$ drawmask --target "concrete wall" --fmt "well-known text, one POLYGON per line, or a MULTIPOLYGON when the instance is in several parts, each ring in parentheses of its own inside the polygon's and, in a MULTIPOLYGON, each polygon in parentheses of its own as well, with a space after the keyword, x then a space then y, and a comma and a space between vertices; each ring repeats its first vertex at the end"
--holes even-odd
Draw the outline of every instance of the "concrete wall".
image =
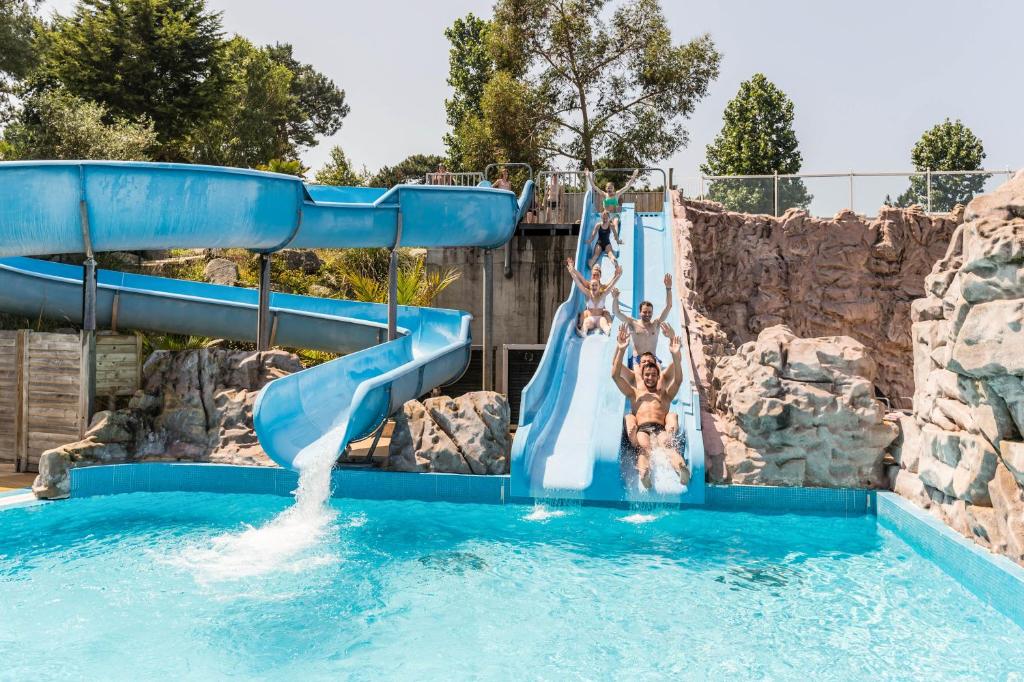
MULTIPOLYGON (((578 237, 566 235, 531 235, 514 237, 511 243, 512 259, 512 277, 507 279, 503 274, 504 248, 494 252, 494 300, 493 345, 496 350, 495 388, 501 389, 502 366, 501 349, 504 344, 543 344, 547 341, 554 312, 568 295, 571 282, 564 265, 565 259, 574 257, 578 237)), ((428 267, 455 267, 461 272, 461 277, 438 297, 434 306, 466 310, 474 315, 472 330, 474 344, 480 344, 482 337, 483 249, 429 249, 426 260, 428 267)))

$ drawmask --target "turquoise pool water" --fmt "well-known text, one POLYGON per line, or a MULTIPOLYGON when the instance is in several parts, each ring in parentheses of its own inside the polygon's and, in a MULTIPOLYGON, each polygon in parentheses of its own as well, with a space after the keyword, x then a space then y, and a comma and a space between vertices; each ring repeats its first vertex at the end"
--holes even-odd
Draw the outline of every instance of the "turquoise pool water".
POLYGON ((292 500, 273 496, 182 493, 135 494, 77 500, 0 513, 0 679, 540 679, 1019 679, 1024 666, 1024 631, 977 599, 869 517, 849 518, 697 511, 647 513, 595 508, 544 509, 435 503, 334 500, 322 522, 243 532, 275 518, 292 500))

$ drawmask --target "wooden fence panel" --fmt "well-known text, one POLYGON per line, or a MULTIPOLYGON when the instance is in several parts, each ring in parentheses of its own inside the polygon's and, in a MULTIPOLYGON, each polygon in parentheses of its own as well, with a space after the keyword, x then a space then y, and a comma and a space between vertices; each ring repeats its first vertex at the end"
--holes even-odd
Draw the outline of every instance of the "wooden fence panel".
POLYGON ((142 336, 107 333, 99 333, 96 338, 96 397, 130 396, 141 386, 142 336))
POLYGON ((18 382, 19 372, 18 331, 0 331, 0 471, 16 468, 18 451, 17 432, 18 411, 20 406, 21 390, 18 382))
POLYGON ((78 440, 83 426, 83 416, 80 411, 80 395, 81 343, 78 335, 25 332, 26 339, 22 362, 22 418, 18 428, 21 443, 19 458, 21 471, 36 471, 40 454, 45 450, 78 440))

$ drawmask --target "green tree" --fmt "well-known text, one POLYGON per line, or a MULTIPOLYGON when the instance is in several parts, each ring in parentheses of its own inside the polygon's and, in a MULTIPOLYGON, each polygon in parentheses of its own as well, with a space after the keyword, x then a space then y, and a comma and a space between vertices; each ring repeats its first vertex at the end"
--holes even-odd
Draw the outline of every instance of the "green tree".
POLYGON ((181 145, 188 133, 214 117, 222 97, 225 84, 220 53, 223 46, 220 13, 207 11, 204 0, 80 0, 70 17, 55 19, 37 88, 63 84, 73 95, 102 104, 112 117, 137 120, 144 116, 153 120, 158 142, 154 155, 158 160, 188 160, 181 145))
POLYGON ((41 25, 35 13, 39 4, 38 0, 0 0, 0 51, 0 122, 9 119, 12 113, 11 102, 11 95, 15 94, 18 83, 27 77, 37 62, 37 51, 35 47, 35 40, 41 25))
POLYGON ((438 165, 446 160, 442 156, 433 154, 415 154, 409 156, 394 166, 384 166, 369 179, 368 185, 374 187, 392 187, 402 182, 417 178, 421 178, 427 174, 436 171, 438 165))
POLYGON ((366 184, 368 174, 365 170, 358 172, 353 168, 348 158, 340 146, 334 146, 330 152, 328 161, 315 175, 315 182, 322 185, 343 186, 361 186, 366 184))
POLYGON ((287 68, 292 74, 290 85, 290 110, 283 129, 284 137, 298 150, 314 146, 318 136, 331 136, 338 132, 350 109, 345 100, 345 92, 330 79, 310 65, 297 61, 293 55, 293 46, 279 43, 265 48, 275 62, 287 68))
POLYGON ((148 160, 147 150, 154 144, 156 137, 152 122, 145 118, 137 122, 111 117, 101 104, 80 99, 61 89, 55 89, 33 94, 26 100, 18 118, 4 131, 4 141, 9 148, 4 157, 26 159, 87 159, 148 160))
MULTIPOLYGON (((799 173, 802 161, 794 128, 794 104, 787 96, 761 73, 756 73, 751 79, 742 82, 736 96, 728 102, 724 112, 722 130, 706 150, 706 162, 700 167, 703 173, 709 175, 766 175, 799 173)), ((739 179, 711 182, 708 195, 733 210, 755 213, 771 213, 775 211, 774 180, 746 180, 739 179)), ((812 198, 800 178, 784 178, 779 180, 779 214, 791 207, 807 208, 812 198)))
POLYGON ((310 168, 304 166, 299 159, 288 160, 284 159, 274 158, 263 164, 256 165, 257 170, 297 176, 303 178, 310 168))
MULTIPOLYGON (((986 155, 982 142, 960 119, 953 121, 947 119, 926 131, 912 149, 911 159, 916 171, 964 171, 979 170, 986 155)), ((976 195, 984 191, 984 185, 989 176, 984 174, 966 175, 936 175, 931 177, 931 210, 936 211, 949 211, 957 204, 966 204, 976 195)), ((897 206, 908 206, 912 204, 928 205, 928 177, 911 177, 910 188, 897 199, 897 206)))
POLYGON ((718 74, 720 56, 708 34, 684 44, 674 44, 658 0, 627 0, 610 11, 610 0, 497 0, 489 44, 496 63, 514 74, 521 69, 521 79, 535 94, 535 102, 543 104, 534 113, 557 132, 544 149, 547 153, 571 158, 586 168, 594 168, 596 159, 603 156, 630 157, 641 165, 669 156, 687 143, 687 134, 682 124, 718 74))
POLYGON ((292 57, 290 45, 256 46, 246 39, 238 36, 227 42, 222 53, 222 67, 226 83, 216 114, 210 121, 194 129, 188 137, 187 157, 194 162, 247 167, 265 164, 275 158, 297 158, 302 151, 315 143, 318 135, 331 135, 339 130, 344 116, 348 113, 344 92, 309 65, 300 63, 292 57))
POLYGON ((268 162, 272 159, 298 155, 284 131, 291 108, 291 82, 294 75, 287 67, 275 61, 266 49, 258 48, 243 37, 235 37, 227 43, 222 53, 225 85, 216 114, 206 123, 191 130, 185 147, 187 158, 196 162, 220 165, 251 167, 268 162))
POLYGON ((482 114, 481 103, 485 87, 495 71, 495 65, 487 44, 489 22, 470 13, 464 17, 458 18, 443 32, 450 43, 448 84, 453 90, 452 97, 445 100, 446 119, 450 129, 444 136, 449 161, 455 169, 462 170, 466 168, 463 158, 466 152, 472 150, 472 146, 465 144, 458 132, 467 121, 480 118, 482 114))

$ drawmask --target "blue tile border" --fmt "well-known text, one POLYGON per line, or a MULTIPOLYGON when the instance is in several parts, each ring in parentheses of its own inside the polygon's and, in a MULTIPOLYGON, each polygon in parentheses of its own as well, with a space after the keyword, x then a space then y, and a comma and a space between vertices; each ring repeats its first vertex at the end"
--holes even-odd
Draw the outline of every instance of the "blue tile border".
POLYGON ((1024 569, 1004 556, 994 554, 964 537, 910 501, 890 492, 877 493, 878 524, 892 531, 920 554, 934 563, 980 599, 1008 617, 1024 628, 1024 569))
POLYGON ((797 513, 838 514, 856 516, 871 513, 874 507, 875 491, 862 489, 795 487, 740 485, 709 485, 705 489, 705 508, 736 511, 747 511, 771 513, 797 513))
MULTIPOLYGON (((290 495, 297 485, 298 477, 295 472, 281 468, 187 463, 138 463, 132 464, 94 466, 70 470, 72 498, 132 492, 158 492, 177 491, 290 495)), ((501 504, 509 500, 509 476, 477 476, 453 474, 407 473, 354 469, 341 469, 333 472, 333 497, 360 499, 404 499, 501 504)))

